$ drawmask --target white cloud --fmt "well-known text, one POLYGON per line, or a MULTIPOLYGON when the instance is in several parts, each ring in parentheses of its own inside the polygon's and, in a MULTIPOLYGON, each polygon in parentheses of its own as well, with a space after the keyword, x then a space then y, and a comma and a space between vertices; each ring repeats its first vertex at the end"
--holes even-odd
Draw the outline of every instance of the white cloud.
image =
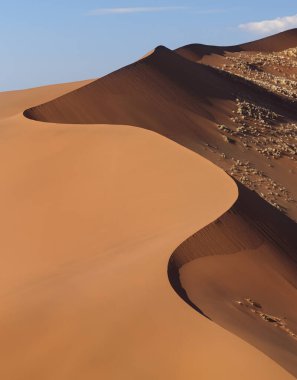
POLYGON ((254 33, 276 33, 289 29, 297 27, 297 13, 296 15, 283 17, 279 17, 275 19, 268 20, 264 20, 259 22, 252 22, 239 25, 239 28, 246 31, 254 33))
POLYGON ((211 14, 216 14, 225 13, 229 11, 226 9, 211 9, 199 10, 195 10, 195 8, 193 8, 193 12, 197 14, 203 15, 206 14, 204 15, 211 14))
POLYGON ((99 15, 118 14, 123 14, 142 13, 146 13, 159 12, 170 11, 185 10, 189 7, 175 6, 168 7, 170 6, 166 7, 134 7, 112 8, 100 8, 89 12, 88 15, 95 16, 99 15))

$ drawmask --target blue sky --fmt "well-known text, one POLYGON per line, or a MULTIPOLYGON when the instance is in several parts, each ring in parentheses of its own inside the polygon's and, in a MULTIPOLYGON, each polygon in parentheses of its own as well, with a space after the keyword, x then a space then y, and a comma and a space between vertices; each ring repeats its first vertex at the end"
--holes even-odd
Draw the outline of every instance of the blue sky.
POLYGON ((295 0, 251 0, 247 1, 229 0, 138 0, 0 0, 0 42, 1 50, 0 73, 0 91, 25 88, 47 84, 79 80, 101 76, 134 61, 156 46, 161 44, 173 49, 179 46, 195 42, 208 44, 227 45, 253 40, 286 28, 297 27, 297 4, 295 0))

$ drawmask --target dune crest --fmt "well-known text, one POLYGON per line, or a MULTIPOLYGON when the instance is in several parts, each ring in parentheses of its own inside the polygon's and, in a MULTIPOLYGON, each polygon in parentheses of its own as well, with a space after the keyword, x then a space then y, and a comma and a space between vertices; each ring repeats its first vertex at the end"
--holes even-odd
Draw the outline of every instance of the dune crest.
POLYGON ((133 125, 155 131, 193 150, 214 162, 257 193, 291 218, 297 221, 297 209, 295 205, 297 198, 296 180, 293 175, 296 161, 296 144, 294 140, 297 128, 296 103, 288 99, 284 100, 281 94, 270 91, 259 84, 225 71, 218 67, 193 62, 162 46, 145 58, 65 95, 46 103, 26 110, 23 115, 31 119, 54 123, 96 123, 133 125), (277 154, 279 159, 272 164, 269 160, 277 154), (281 196, 275 197, 270 194, 273 188, 281 196), (259 120, 263 123, 259 129, 259 120))

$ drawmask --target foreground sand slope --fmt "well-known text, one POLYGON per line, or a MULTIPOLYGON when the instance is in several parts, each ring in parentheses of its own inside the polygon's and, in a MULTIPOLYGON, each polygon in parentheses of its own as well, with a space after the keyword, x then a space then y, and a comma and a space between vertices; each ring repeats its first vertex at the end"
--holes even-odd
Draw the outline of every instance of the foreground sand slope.
POLYGON ((167 276, 168 259, 173 251, 183 240, 224 213, 237 198, 237 187, 226 174, 198 155, 154 133, 127 126, 47 125, 22 118, 22 109, 33 106, 39 91, 40 102, 48 101, 57 90, 57 96, 69 90, 68 85, 52 88, 42 88, 27 92, 1 94, 1 105, 3 116, 0 122, 1 236, 0 378, 13 380, 56 379, 228 379, 265 379, 288 380, 294 378, 267 357, 249 345, 199 315, 179 298, 170 286, 167 276))

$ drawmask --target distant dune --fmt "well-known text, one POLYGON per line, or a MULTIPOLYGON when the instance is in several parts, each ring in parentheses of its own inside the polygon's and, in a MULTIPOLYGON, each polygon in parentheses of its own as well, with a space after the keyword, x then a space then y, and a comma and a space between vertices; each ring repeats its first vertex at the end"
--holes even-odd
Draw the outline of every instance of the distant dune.
POLYGON ((288 31, 287 31, 255 41, 239 45, 231 46, 212 46, 200 44, 192 44, 176 49, 176 52, 181 55, 188 59, 196 61, 200 61, 204 56, 217 54, 218 55, 222 55, 227 52, 232 53, 237 53, 245 51, 250 52, 277 52, 285 50, 297 46, 297 29, 293 29, 288 31))
POLYGON ((297 71, 297 30, 291 30, 265 39, 237 46, 221 47, 192 44, 173 51, 161 45, 135 63, 97 80, 43 87, 21 91, 0 93, 1 243, 2 259, 0 325, 0 377, 13 380, 56 379, 174 379, 289 380, 297 377, 297 255, 297 180, 296 150, 297 124, 295 82, 297 71))

